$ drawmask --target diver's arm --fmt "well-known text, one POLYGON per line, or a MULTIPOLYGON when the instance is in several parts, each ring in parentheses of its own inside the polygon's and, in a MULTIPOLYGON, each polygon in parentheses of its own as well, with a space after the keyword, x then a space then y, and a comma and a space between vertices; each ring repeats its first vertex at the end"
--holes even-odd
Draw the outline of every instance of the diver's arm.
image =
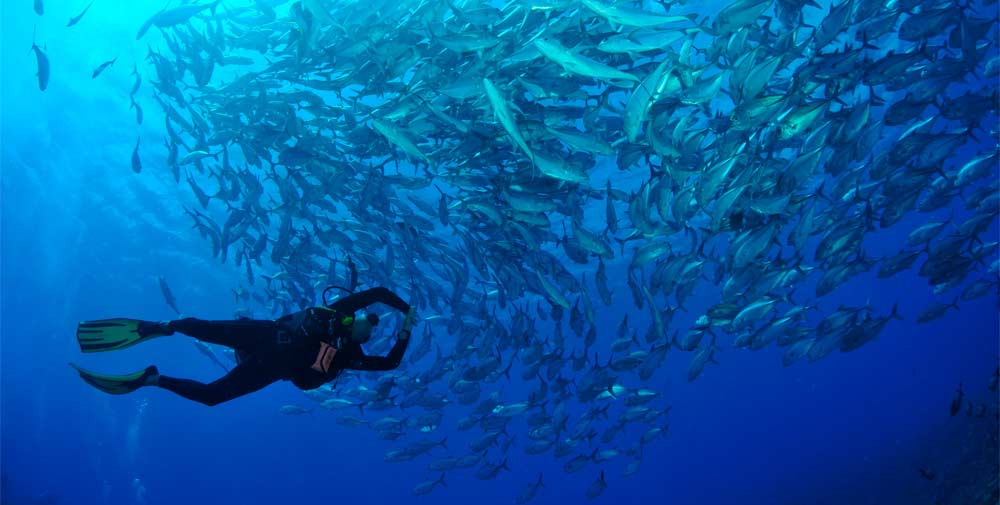
POLYGON ((385 287, 376 287, 367 290, 352 294, 331 304, 331 308, 346 314, 350 314, 375 303, 382 303, 402 312, 407 313, 410 309, 410 305, 403 300, 397 295, 385 287))
POLYGON ((410 340, 407 332, 406 338, 398 336, 395 344, 386 356, 373 356, 361 355, 357 360, 352 362, 349 368, 354 370, 373 371, 386 371, 396 369, 399 365, 410 340))

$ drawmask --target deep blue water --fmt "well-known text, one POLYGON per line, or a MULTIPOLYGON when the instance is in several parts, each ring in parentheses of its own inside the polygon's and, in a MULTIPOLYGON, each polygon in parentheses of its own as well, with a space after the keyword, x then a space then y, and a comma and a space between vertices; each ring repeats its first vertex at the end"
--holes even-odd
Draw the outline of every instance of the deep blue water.
MULTIPOLYGON (((218 407, 207 408, 151 387, 125 397, 106 396, 83 383, 66 363, 72 361, 107 372, 131 372, 154 362, 174 375, 209 381, 221 372, 184 337, 162 339, 116 353, 81 357, 73 337, 77 321, 121 315, 159 321, 174 316, 158 292, 157 276, 167 277, 184 315, 228 319, 235 307, 231 289, 241 283, 242 270, 212 259, 209 246, 192 229, 182 207, 197 205, 189 189, 173 183, 162 164, 162 114, 146 96, 146 122, 137 129, 127 101, 132 62, 145 55, 145 43, 134 42, 135 28, 156 8, 96 4, 78 26, 65 30, 65 21, 83 6, 48 2, 45 16, 37 17, 26 0, 2 4, 2 84, 0 268, 0 466, 5 477, 3 503, 144 504, 329 503, 508 503, 541 472, 545 483, 534 503, 583 503, 585 490, 603 468, 609 488, 593 503, 748 504, 931 503, 942 486, 919 478, 918 467, 934 469, 940 476, 961 476, 963 455, 986 442, 969 434, 996 433, 996 418, 949 417, 948 406, 960 381, 970 401, 995 405, 996 394, 986 389, 998 362, 998 300, 994 291, 929 324, 916 324, 916 314, 937 298, 913 269, 882 281, 870 273, 854 279, 820 302, 824 311, 869 300, 884 314, 898 301, 905 321, 892 321, 878 340, 850 353, 837 352, 817 362, 782 367, 779 347, 753 352, 726 347, 695 383, 685 380, 689 354, 672 353, 650 383, 666 393, 658 406, 671 405, 669 435, 646 446, 638 474, 622 478, 628 455, 566 475, 561 459, 523 454, 516 439, 508 463, 512 470, 491 481, 477 481, 472 470, 448 472, 446 486, 423 498, 410 495, 414 485, 438 474, 426 471, 427 457, 408 463, 383 463, 383 455, 415 437, 393 442, 379 440, 370 430, 335 425, 335 414, 318 409, 313 416, 284 416, 277 409, 284 404, 309 405, 302 393, 286 382, 218 407), (38 91, 30 42, 35 27, 53 63, 49 90, 38 91), (137 133, 144 139, 144 173, 132 174, 127 162, 137 133), (117 54, 119 61, 97 80, 89 78, 95 65, 117 54)), ((891 229, 866 237, 865 248, 875 256, 894 253, 908 232, 930 219, 948 218, 949 208, 929 214, 913 214, 891 229)), ((612 341, 621 312, 633 304, 625 285, 616 287, 616 306, 597 316, 609 329, 599 339, 612 341)), ((461 411, 446 409, 445 423, 430 438, 446 437, 459 455, 470 434, 452 428, 461 411)), ((517 379, 502 387, 507 400, 525 396, 533 386, 517 379)), ((712 303, 708 293, 695 292, 694 313, 712 303)), ((613 172, 591 174, 598 188, 613 172)), ((648 324, 647 311, 635 314, 634 324, 648 324)), ((997 240, 995 222, 984 237, 997 240)))

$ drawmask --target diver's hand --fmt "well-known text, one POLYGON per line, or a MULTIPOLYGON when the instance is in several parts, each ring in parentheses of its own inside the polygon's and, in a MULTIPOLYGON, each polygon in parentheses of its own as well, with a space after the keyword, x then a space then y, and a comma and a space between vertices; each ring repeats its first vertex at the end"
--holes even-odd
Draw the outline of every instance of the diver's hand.
POLYGON ((406 316, 403 323, 403 326, 398 335, 399 338, 403 339, 407 339, 410 337, 412 328, 417 321, 417 317, 415 308, 411 306, 411 307, 406 316))

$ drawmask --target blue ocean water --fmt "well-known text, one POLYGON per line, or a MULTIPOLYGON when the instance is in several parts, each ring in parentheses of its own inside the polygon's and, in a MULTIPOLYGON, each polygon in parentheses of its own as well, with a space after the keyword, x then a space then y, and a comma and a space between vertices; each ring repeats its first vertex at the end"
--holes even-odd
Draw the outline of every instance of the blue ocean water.
MULTIPOLYGON (((316 409, 312 415, 286 416, 279 406, 310 402, 287 381, 212 409, 151 387, 126 396, 108 396, 89 387, 66 364, 71 361, 108 373, 131 372, 154 362, 172 375, 210 381, 221 373, 186 337, 165 338, 103 356, 81 356, 73 337, 77 321, 116 316, 161 320, 175 317, 159 292, 157 277, 167 278, 184 314, 210 319, 229 319, 236 307, 233 291, 245 274, 231 263, 220 264, 183 211, 198 204, 188 187, 175 184, 164 165, 162 113, 148 95, 142 98, 147 120, 138 127, 128 106, 132 62, 142 68, 149 41, 135 42, 135 29, 161 6, 97 2, 76 27, 66 29, 66 20, 85 5, 46 2, 44 16, 37 16, 27 1, 0 5, 2 35, 0 265, 0 468, 3 472, 3 503, 76 504, 278 503, 320 501, 384 503, 512 503, 523 487, 544 475, 535 503, 584 503, 587 489, 603 470, 608 489, 592 503, 746 504, 958 503, 987 467, 995 470, 996 393, 986 389, 999 361, 996 289, 927 324, 916 323, 917 313, 939 298, 914 269, 880 280, 871 272, 852 279, 820 302, 822 312, 868 302, 884 315, 898 302, 904 320, 891 322, 879 338, 857 350, 783 368, 782 349, 773 346, 754 352, 725 346, 697 381, 687 382, 688 354, 671 353, 648 385, 664 392, 657 406, 670 406, 668 435, 644 446, 638 473, 626 478, 621 473, 633 457, 624 455, 571 474, 563 472, 564 459, 523 454, 524 436, 516 436, 508 455, 492 448, 488 461, 506 460, 511 471, 482 482, 469 470, 447 472, 446 484, 427 496, 412 496, 414 485, 440 475, 426 469, 428 457, 401 463, 385 463, 384 454, 421 436, 386 442, 366 428, 348 428, 335 423, 336 413, 316 409), (31 42, 33 33, 52 61, 52 79, 46 92, 38 91, 31 42), (960 382, 970 402, 992 408, 985 418, 949 415, 949 405, 960 382), (134 174, 127 163, 137 135, 143 139, 143 173, 134 174), (119 60, 97 79, 90 78, 94 67, 115 56, 119 60), (921 478, 919 468, 935 471, 934 482, 921 478)), ((893 255, 909 232, 928 221, 949 218, 951 207, 925 214, 913 212, 892 228, 867 235, 864 248, 874 257, 893 255)), ((633 328, 650 324, 648 311, 637 311, 623 282, 615 286, 615 306, 598 311, 599 342, 610 342, 623 312, 631 311, 633 328)), ((453 427, 466 409, 448 406, 441 426, 426 436, 447 440, 448 450, 433 449, 432 457, 464 454, 471 435, 453 427)), ((674 324, 683 327, 715 301, 708 290, 696 292, 674 324)), ((589 174, 597 189, 610 177, 632 190, 644 174, 621 175, 608 166, 589 174)), ((536 384, 516 378, 497 387, 508 402, 526 397, 536 384)), ((618 258, 608 268, 622 279, 629 260, 618 258)), ((603 228, 598 207, 586 214, 592 229, 603 228)), ((445 346, 455 338, 436 326, 433 337, 445 346)), ((953 83, 955 93, 979 88, 982 83, 953 83)), ((996 221, 982 237, 997 240, 996 221)), ((955 215, 971 216, 956 199, 955 215)), ((431 357, 406 367, 430 366, 431 357)))

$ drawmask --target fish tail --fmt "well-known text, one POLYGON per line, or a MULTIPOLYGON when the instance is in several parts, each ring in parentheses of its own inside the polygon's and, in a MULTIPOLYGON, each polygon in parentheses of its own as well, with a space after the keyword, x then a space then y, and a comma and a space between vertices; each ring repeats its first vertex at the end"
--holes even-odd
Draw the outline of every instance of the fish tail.
POLYGON ((710 344, 709 353, 709 361, 717 365, 720 363, 715 359, 715 353, 723 350, 716 344, 714 335, 713 333, 713 338, 710 344))
POLYGON ((877 50, 878 47, 870 43, 868 36, 867 31, 862 31, 862 49, 868 49, 877 50))
POLYGON ((816 190, 816 195, 820 198, 828 202, 832 203, 833 201, 830 196, 826 195, 824 192, 826 181, 823 181, 820 185, 816 190))
MULTIPOLYGON (((935 174, 936 173, 949 183, 953 182, 950 176, 944 171, 942 166, 938 166, 935 170, 935 174)), ((971 129, 968 130, 971 131, 971 129)))
POLYGON ((869 84, 869 99, 872 105, 880 106, 885 105, 885 100, 875 94, 874 87, 869 84))
POLYGON ((709 351, 709 361, 713 363, 717 365, 721 364, 714 358, 715 349, 713 349, 709 351))
MULTIPOLYGON (((617 399, 616 395, 614 393, 613 389, 613 385, 608 385, 606 389, 609 394, 613 399, 617 399)), ((609 363, 610 365, 610 360, 609 363)))
POLYGON ((892 310, 890 313, 889 317, 892 319, 903 320, 902 316, 899 314, 898 309, 898 300, 893 306, 892 310))
POLYGON ((918 52, 922 53, 925 58, 932 62, 936 62, 936 49, 929 49, 927 39, 923 39, 920 43, 917 49, 918 52))
MULTIPOLYGON (((966 138, 967 142, 969 140, 973 141, 980 142, 980 138, 976 134, 973 127, 970 124, 962 134, 962 136, 966 138)), ((997 93, 995 91, 992 98, 995 103, 997 93)))

